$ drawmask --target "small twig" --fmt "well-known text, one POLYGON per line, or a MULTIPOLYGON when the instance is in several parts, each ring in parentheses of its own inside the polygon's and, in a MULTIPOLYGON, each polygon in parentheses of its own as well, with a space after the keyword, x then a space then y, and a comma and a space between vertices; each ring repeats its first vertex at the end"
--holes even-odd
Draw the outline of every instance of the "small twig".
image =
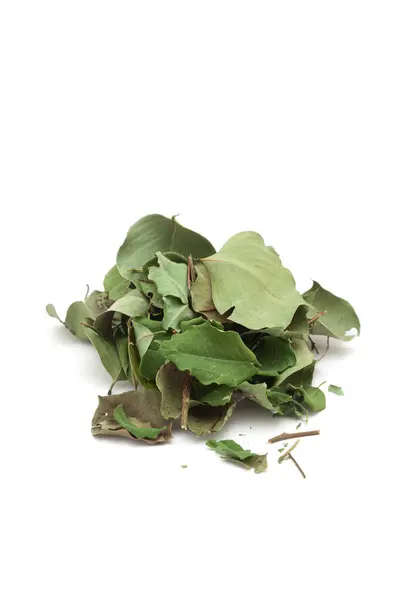
POLYGON ((181 428, 185 430, 187 429, 188 415, 190 398, 191 382, 191 377, 188 372, 186 380, 183 387, 182 394, 182 403, 181 424, 181 428))
POLYGON ((313 323, 322 316, 326 314, 327 311, 322 311, 313 317, 308 321, 309 325, 313 323))
POLYGON ((280 463, 288 457, 291 453, 297 446, 300 440, 296 440, 296 442, 284 453, 279 457, 278 462, 280 463))
POLYGON ((306 431, 300 432, 300 431, 293 433, 283 433, 268 440, 269 443, 274 443, 284 441, 289 439, 293 439, 310 436, 318 435, 320 434, 320 430, 314 430, 310 431, 306 431))
POLYGON ((117 375, 113 381, 108 391, 108 395, 111 395, 112 393, 113 388, 115 384, 119 379, 120 376, 122 372, 122 366, 119 370, 117 375))
POLYGON ((188 288, 190 291, 191 287, 191 286, 195 279, 195 275, 192 256, 191 253, 188 257, 187 279, 188 288))
POLYGON ((289 454, 288 457, 289 458, 293 461, 295 465, 300 472, 304 479, 305 477, 306 479, 306 475, 305 473, 302 469, 299 464, 296 460, 292 455, 293 454, 289 454))
POLYGON ((311 350, 316 352, 317 355, 319 355, 319 351, 317 346, 310 336, 308 338, 311 346, 311 350))

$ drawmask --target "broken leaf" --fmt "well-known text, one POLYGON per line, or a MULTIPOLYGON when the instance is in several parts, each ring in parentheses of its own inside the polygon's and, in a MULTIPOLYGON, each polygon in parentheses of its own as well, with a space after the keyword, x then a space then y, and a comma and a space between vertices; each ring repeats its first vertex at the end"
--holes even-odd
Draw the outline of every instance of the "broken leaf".
POLYGON ((157 252, 156 254, 159 266, 150 267, 149 270, 148 278, 156 284, 158 291, 161 296, 170 296, 179 299, 184 304, 188 304, 188 268, 186 264, 175 263, 164 256, 161 252, 157 252))
POLYGON ((248 450, 244 450, 241 446, 232 440, 222 440, 220 441, 210 440, 205 443, 208 447, 214 450, 224 458, 237 463, 249 469, 254 469, 255 473, 261 473, 267 469, 267 454, 262 455, 254 453, 248 450))
POLYGON ((344 394, 343 389, 339 386, 338 386, 331 384, 330 386, 329 384, 328 390, 329 392, 340 396, 344 396, 344 394))
POLYGON ((258 345, 255 351, 255 354, 261 366, 259 368, 259 374, 267 376, 275 376, 296 364, 296 355, 288 341, 278 338, 270 336, 265 336, 258 345))
POLYGON ((116 407, 113 412, 114 419, 125 429, 137 439, 143 439, 145 438, 155 440, 160 434, 166 430, 166 427, 160 428, 152 428, 150 422, 142 421, 133 417, 128 417, 125 412, 122 404, 116 407))

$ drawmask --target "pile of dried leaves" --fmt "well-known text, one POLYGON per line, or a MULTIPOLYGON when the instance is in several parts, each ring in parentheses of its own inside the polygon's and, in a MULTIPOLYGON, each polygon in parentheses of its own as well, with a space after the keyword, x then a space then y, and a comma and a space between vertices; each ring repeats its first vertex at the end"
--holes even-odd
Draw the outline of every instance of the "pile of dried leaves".
MULTIPOLYGON (((70 306, 64 322, 59 318, 53 305, 46 306, 49 315, 58 319, 78 338, 92 343, 112 381, 108 396, 99 396, 99 404, 92 421, 92 434, 97 435, 117 435, 154 444, 171 438, 171 424, 179 418, 182 428, 199 435, 220 431, 230 418, 238 402, 247 399, 260 405, 274 414, 300 416, 326 408, 323 390, 311 385, 316 362, 315 347, 310 334, 349 340, 360 332, 360 321, 351 305, 323 288, 316 282, 302 295, 296 290, 294 278, 288 269, 284 268, 277 253, 255 232, 244 232, 231 237, 218 252, 204 237, 161 215, 148 215, 132 226, 117 254, 116 264, 104 277, 104 291, 95 291, 70 306), (112 396, 113 383, 123 380, 131 381, 135 390, 112 396)), ((207 444, 224 456, 260 471, 266 467, 262 457, 245 450, 230 440, 211 441, 207 444)))

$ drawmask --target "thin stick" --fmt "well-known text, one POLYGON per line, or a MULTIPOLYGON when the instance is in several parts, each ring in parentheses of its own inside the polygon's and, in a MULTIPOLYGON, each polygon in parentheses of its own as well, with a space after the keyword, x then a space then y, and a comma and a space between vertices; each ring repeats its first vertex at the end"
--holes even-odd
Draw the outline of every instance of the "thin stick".
POLYGON ((309 325, 316 321, 318 319, 322 316, 326 314, 326 311, 322 311, 316 315, 309 320, 309 325))
POLYGON ((310 431, 306 431, 300 432, 300 431, 293 433, 283 433, 268 440, 269 443, 274 443, 284 441, 289 439, 293 439, 310 436, 318 435, 320 434, 320 430, 314 430, 310 431))
POLYGON ((188 288, 190 291, 191 287, 191 286, 195 279, 195 275, 194 271, 193 260, 192 255, 188 255, 188 259, 187 278, 188 288))
POLYGON ((288 457, 289 458, 293 461, 295 465, 302 475, 304 479, 305 477, 306 479, 306 475, 296 460, 292 455, 293 454, 289 454, 288 457))
POLYGON ((288 457, 291 453, 297 446, 300 440, 296 440, 296 442, 284 453, 279 457, 278 462, 280 463, 288 457))
POLYGON ((181 428, 185 430, 187 429, 188 413, 189 409, 190 395, 191 381, 191 377, 189 373, 188 374, 183 388, 182 395, 182 403, 181 424, 181 428))

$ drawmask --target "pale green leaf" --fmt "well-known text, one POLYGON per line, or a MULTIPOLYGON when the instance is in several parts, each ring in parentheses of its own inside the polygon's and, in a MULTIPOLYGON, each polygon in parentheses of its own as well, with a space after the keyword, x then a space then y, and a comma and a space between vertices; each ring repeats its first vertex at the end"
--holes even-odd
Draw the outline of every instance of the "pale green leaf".
POLYGON ((224 458, 241 465, 249 469, 254 469, 255 473, 261 473, 267 469, 267 461, 266 459, 267 455, 262 455, 256 454, 248 450, 244 450, 241 446, 232 440, 222 440, 220 441, 210 440, 205 443, 208 447, 214 450, 224 458))
POLYGON ((64 325, 64 323, 60 318, 53 304, 47 304, 46 307, 46 311, 49 316, 53 318, 56 318, 60 323, 64 325))
POLYGON ((344 392, 342 388, 339 386, 338 386, 331 384, 330 386, 329 384, 328 390, 329 392, 340 396, 344 396, 344 392))
POLYGON ((65 321, 65 325, 68 330, 81 340, 87 340, 87 338, 84 327, 81 323, 85 321, 88 318, 93 318, 89 309, 88 309, 83 301, 76 301, 69 306, 66 316, 65 321))
POLYGON ((320 411, 326 409, 326 400, 324 392, 320 388, 311 386, 305 386, 299 388, 303 395, 303 400, 310 410, 314 412, 320 411))
POLYGON ((360 334, 360 321, 352 306, 345 300, 336 296, 322 287, 320 284, 314 281, 312 286, 308 291, 303 294, 304 299, 311 307, 307 317, 311 319, 323 312, 311 325, 311 333, 314 335, 323 335, 340 339, 346 341, 353 339, 356 334, 349 334, 348 332, 354 329, 360 334))
POLYGON ((188 304, 184 304, 177 298, 170 296, 165 296, 163 299, 164 314, 162 323, 164 330, 173 329, 180 332, 180 325, 182 321, 186 321, 195 318, 195 313, 189 308, 188 304))
POLYGON ((116 301, 126 295, 130 288, 130 281, 122 277, 119 272, 115 264, 108 272, 105 277, 103 283, 104 289, 108 294, 111 300, 116 301))
POLYGON ((298 306, 304 302, 300 294, 296 291, 294 279, 290 271, 283 267, 278 255, 273 248, 265 246, 261 236, 253 232, 244 232, 231 237, 219 252, 202 260, 210 275, 213 301, 218 313, 223 314, 233 308, 233 312, 229 315, 229 319, 250 329, 256 329, 280 327, 284 328, 290 323, 298 306))
POLYGON ((113 303, 110 299, 108 293, 95 290, 86 297, 84 301, 86 306, 89 310, 93 319, 94 319, 100 314, 106 311, 113 303))
POLYGON ((87 337, 95 348, 99 355, 101 361, 104 367, 111 376, 113 380, 117 379, 121 373, 122 368, 116 347, 112 343, 101 336, 96 330, 89 326, 85 326, 84 330, 87 337))
POLYGON ((197 263, 195 266, 197 277, 195 281, 192 285, 190 291, 193 309, 198 313, 213 311, 215 311, 215 306, 212 298, 211 283, 210 276, 205 265, 201 263, 197 263))
POLYGON ((127 316, 133 318, 147 315, 148 311, 148 303, 144 296, 136 289, 135 290, 131 290, 124 296, 118 300, 107 310, 96 318, 94 325, 97 330, 107 337, 110 331, 115 313, 119 313, 127 316))
POLYGON ((142 218, 130 228, 123 244, 120 248, 117 255, 117 263, 118 269, 122 276, 131 280, 134 273, 142 268, 153 256, 157 252, 173 251, 186 257, 190 254, 197 259, 216 252, 211 243, 203 236, 181 226, 175 218, 169 219, 161 215, 153 214, 142 218))
POLYGON ((244 394, 246 398, 257 403, 258 404, 274 413, 279 412, 279 408, 276 407, 271 401, 267 394, 267 387, 265 383, 253 384, 248 382, 243 382, 237 389, 244 394))
POLYGON ((260 364, 259 373, 260 375, 269 376, 276 376, 287 368, 293 367, 296 363, 296 356, 289 342, 283 339, 270 336, 266 336, 260 342, 254 352, 260 364))
POLYGON ((156 284, 159 294, 164 297, 167 296, 171 296, 180 300, 184 304, 188 304, 188 268, 186 264, 178 264, 166 258, 162 253, 158 252, 156 254, 159 266, 150 267, 149 270, 148 278, 156 284))
POLYGON ((207 385, 211 383, 224 384, 234 387, 256 374, 258 364, 255 355, 245 346, 238 333, 221 331, 207 322, 202 325, 188 328, 185 332, 173 335, 171 339, 162 343, 161 347, 167 359, 174 363, 182 371, 187 370, 202 383, 207 385))

